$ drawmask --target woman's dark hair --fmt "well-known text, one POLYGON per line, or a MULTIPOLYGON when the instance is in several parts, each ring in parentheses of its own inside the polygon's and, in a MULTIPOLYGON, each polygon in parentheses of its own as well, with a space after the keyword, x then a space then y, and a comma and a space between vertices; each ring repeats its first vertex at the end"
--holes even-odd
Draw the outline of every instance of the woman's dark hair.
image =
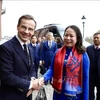
POLYGON ((77 52, 82 54, 83 53, 84 53, 86 49, 85 48, 83 45, 82 40, 83 42, 82 37, 82 35, 80 29, 75 25, 71 25, 67 27, 66 28, 64 32, 64 36, 66 31, 69 27, 70 28, 74 30, 76 34, 77 40, 76 44, 75 44, 77 52))
POLYGON ((32 15, 24 14, 26 15, 22 15, 19 19, 18 22, 18 26, 19 26, 23 18, 24 19, 29 20, 33 20, 35 23, 35 29, 37 24, 33 16, 32 15))

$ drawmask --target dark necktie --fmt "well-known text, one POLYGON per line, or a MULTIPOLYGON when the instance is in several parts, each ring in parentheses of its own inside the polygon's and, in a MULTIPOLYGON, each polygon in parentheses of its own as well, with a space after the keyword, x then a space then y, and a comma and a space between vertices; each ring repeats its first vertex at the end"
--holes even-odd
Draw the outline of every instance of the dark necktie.
POLYGON ((31 64, 31 59, 27 49, 28 48, 26 44, 23 44, 24 50, 25 53, 28 59, 29 67, 31 64))
POLYGON ((25 53, 28 58, 28 56, 27 45, 25 44, 23 44, 24 50, 25 53))
POLYGON ((97 50, 100 48, 97 46, 96 49, 97 50))

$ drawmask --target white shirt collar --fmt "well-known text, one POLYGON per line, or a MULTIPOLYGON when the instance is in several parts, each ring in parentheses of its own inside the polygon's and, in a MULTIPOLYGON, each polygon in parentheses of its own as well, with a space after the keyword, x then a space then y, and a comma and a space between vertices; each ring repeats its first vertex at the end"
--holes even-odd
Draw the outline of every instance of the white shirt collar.
POLYGON ((100 44, 99 46, 96 46, 94 44, 95 49, 98 47, 98 50, 100 48, 100 44))
POLYGON ((52 43, 52 39, 50 42, 49 40, 47 41, 52 43))
POLYGON ((25 44, 18 36, 17 34, 16 37, 20 43, 21 45, 26 44, 28 43, 26 42, 25 44))
POLYGON ((18 36, 17 34, 16 37, 21 45, 23 49, 23 44, 29 45, 28 44, 23 42, 18 36))
POLYGON ((32 46, 36 46, 37 45, 32 43, 32 46))

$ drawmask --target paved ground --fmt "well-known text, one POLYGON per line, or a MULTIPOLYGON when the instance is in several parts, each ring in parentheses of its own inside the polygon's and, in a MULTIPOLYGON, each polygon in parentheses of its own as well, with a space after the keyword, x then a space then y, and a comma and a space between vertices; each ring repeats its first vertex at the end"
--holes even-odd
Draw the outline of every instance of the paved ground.
MULTIPOLYGON (((46 93, 47 96, 47 100, 52 100, 53 94, 53 89, 51 85, 49 83, 48 85, 44 85, 44 86, 46 93)), ((33 91, 33 100, 35 100, 36 96, 38 91, 33 91)), ((39 77, 42 77, 41 73, 40 75, 39 73, 39 77)))
MULTIPOLYGON (((52 100, 53 90, 51 86, 52 85, 47 85, 45 86, 44 87, 46 92, 47 98, 47 100, 52 100)), ((33 100, 35 100, 37 93, 37 91, 34 91, 33 94, 33 100)))

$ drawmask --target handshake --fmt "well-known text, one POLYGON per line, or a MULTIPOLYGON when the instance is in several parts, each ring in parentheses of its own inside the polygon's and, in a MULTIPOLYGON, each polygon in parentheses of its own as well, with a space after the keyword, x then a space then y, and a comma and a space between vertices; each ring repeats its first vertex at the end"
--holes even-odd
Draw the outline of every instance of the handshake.
POLYGON ((27 97, 32 94, 33 90, 39 90, 44 84, 44 78, 43 77, 39 79, 37 79, 31 78, 31 83, 30 88, 27 94, 26 95, 27 97))

